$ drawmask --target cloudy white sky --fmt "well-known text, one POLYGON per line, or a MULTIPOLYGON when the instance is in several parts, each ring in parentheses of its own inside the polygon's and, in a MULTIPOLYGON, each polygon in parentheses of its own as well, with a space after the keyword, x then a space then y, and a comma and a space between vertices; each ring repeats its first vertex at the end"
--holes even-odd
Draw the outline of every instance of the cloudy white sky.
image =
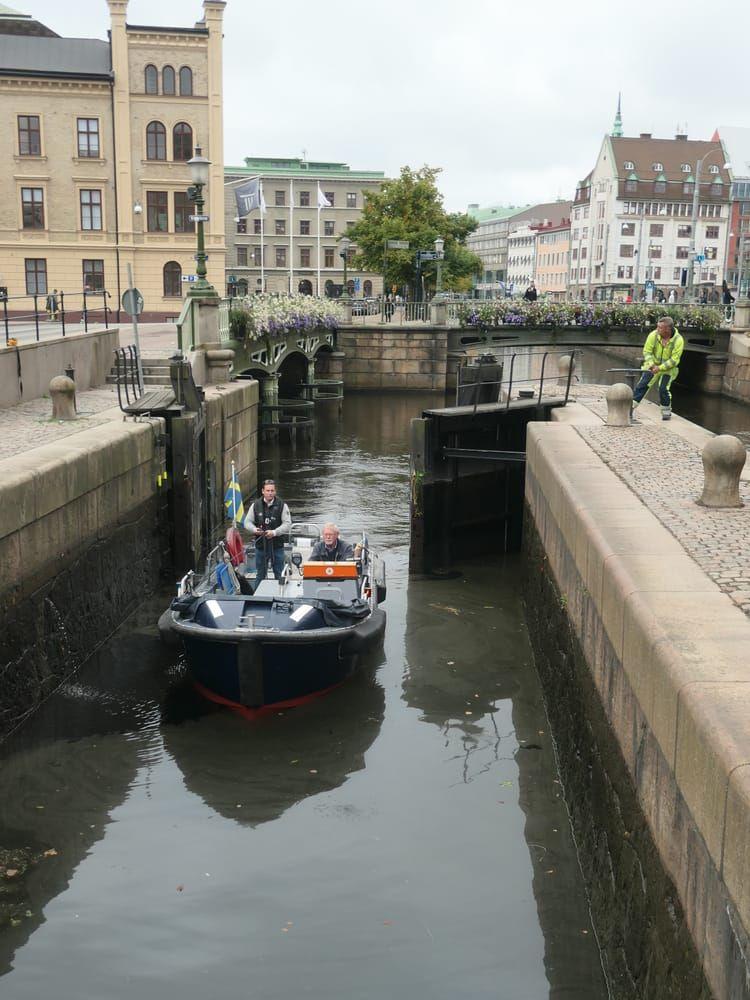
MULTIPOLYGON (((625 135, 648 131, 667 138, 684 124, 691 138, 709 138, 717 124, 750 126, 750 75, 747 68, 750 6, 745 0, 683 0, 679 5, 651 0, 567 0, 534 0, 524 3, 501 0, 432 0, 428 3, 387 0, 374 4, 350 0, 278 0, 273 4, 243 0, 228 0, 225 12, 225 164, 236 165, 249 155, 307 156, 396 175, 402 165, 442 167, 441 186, 449 210, 464 210, 469 202, 515 204, 572 197, 576 181, 590 170, 604 133, 610 129, 621 90, 625 135)), ((106 37, 109 11, 104 0, 78 0, 74 5, 55 0, 10 0, 10 5, 29 13, 64 36, 106 37)), ((129 23, 192 26, 202 13, 201 0, 129 0, 129 23)))

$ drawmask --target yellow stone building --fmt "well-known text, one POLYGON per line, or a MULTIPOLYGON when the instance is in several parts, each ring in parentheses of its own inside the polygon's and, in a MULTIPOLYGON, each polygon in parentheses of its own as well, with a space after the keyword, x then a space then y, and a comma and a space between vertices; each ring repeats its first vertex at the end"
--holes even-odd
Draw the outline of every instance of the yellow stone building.
POLYGON ((7 140, 0 148, 0 287, 7 289, 9 312, 29 312, 35 294, 41 299, 54 289, 64 292, 66 310, 80 310, 86 289, 89 307, 108 291, 108 306, 115 311, 128 282, 128 265, 145 301, 144 320, 178 315, 194 264, 196 238, 186 193, 191 181, 187 163, 198 145, 212 163, 206 192, 208 278, 219 290, 223 289, 225 253, 222 100, 222 38, 223 0, 203 0, 203 18, 192 28, 128 25, 126 0, 107 0, 110 14, 109 40, 62 38, 29 16, 0 5, 0 126, 7 140))

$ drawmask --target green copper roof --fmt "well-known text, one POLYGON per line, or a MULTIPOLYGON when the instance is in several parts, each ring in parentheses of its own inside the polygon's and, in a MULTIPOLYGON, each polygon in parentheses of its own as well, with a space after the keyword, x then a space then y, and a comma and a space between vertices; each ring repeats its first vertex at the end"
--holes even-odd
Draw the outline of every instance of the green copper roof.
POLYGON ((238 167, 225 166, 225 174, 240 175, 259 175, 294 178, 341 179, 382 180, 386 177, 383 171, 352 170, 346 163, 322 161, 310 161, 297 158, 265 157, 245 157, 244 166, 238 167))
POLYGON ((495 220, 500 221, 507 219, 530 207, 530 205, 508 206, 497 205, 495 206, 479 207, 475 205, 470 205, 466 213, 471 217, 481 223, 495 220))
POLYGON ((623 137, 623 130, 621 112, 621 94, 618 94, 618 100, 617 109, 611 133, 612 137, 620 138, 623 137))

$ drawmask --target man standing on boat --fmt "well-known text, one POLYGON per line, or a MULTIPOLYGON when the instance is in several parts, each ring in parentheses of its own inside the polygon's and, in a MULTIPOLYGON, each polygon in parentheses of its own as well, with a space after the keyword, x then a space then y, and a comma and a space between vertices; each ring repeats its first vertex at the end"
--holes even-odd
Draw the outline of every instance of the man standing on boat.
POLYGON ((262 488, 262 496, 252 503, 244 522, 244 527, 255 535, 256 563, 256 586, 266 577, 268 557, 272 559, 273 571, 276 579, 280 581, 284 563, 284 541, 290 534, 292 520, 288 506, 276 494, 275 482, 269 479, 264 481, 262 488))
POLYGON ((332 562, 344 560, 350 560, 354 558, 352 545, 339 538, 339 529, 335 524, 328 522, 323 527, 321 540, 316 543, 311 552, 311 561, 317 561, 332 562))

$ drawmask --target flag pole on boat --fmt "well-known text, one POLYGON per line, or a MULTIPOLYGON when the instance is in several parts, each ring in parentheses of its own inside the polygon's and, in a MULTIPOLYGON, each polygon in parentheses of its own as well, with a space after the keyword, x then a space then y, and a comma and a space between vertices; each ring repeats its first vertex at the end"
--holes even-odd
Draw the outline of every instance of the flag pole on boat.
POLYGON ((244 509, 241 490, 236 477, 235 463, 232 460, 231 467, 231 479, 226 492, 224 502, 228 517, 231 518, 234 527, 236 527, 238 522, 243 518, 244 513, 244 509))

